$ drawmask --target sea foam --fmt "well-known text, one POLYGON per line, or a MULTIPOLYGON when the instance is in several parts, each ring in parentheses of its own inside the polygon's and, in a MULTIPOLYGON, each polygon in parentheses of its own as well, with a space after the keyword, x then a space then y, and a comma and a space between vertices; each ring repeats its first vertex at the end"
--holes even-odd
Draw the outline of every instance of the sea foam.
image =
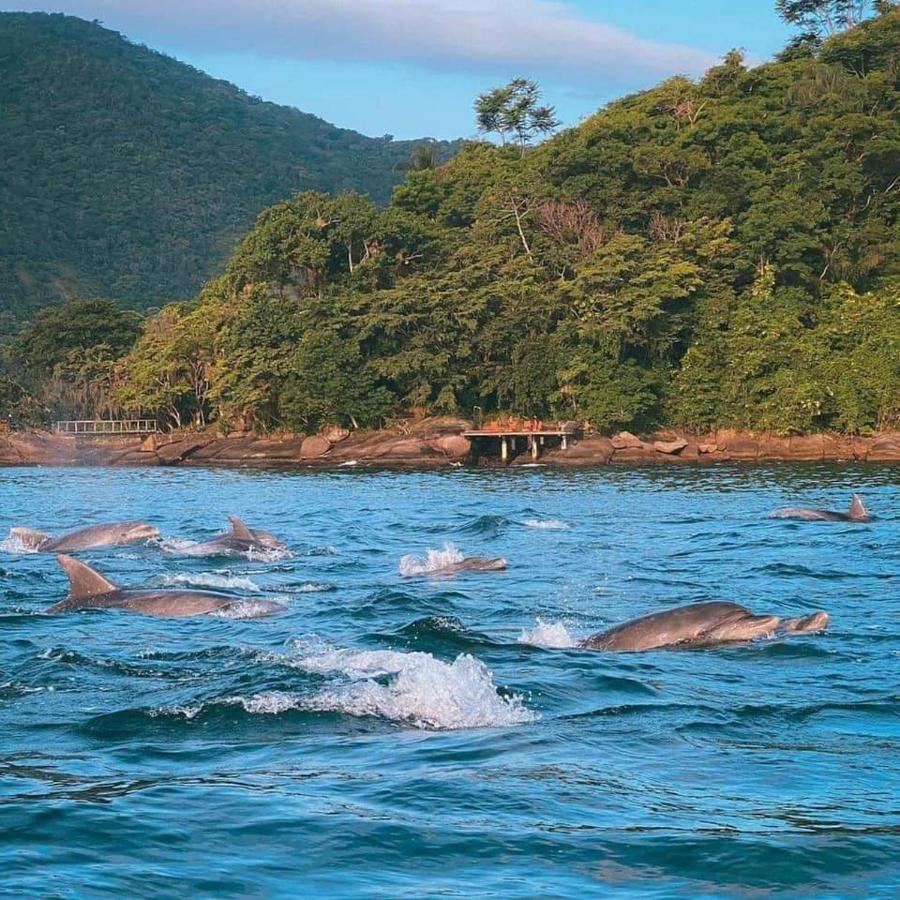
POLYGON ((36 548, 28 546, 23 542, 19 536, 10 531, 9 535, 0 544, 0 551, 15 554, 32 554, 40 552, 36 548))
POLYGON ((156 580, 160 585, 166 587, 179 587, 186 586, 222 590, 240 591, 254 593, 260 592, 261 588, 249 578, 214 572, 199 573, 173 574, 162 575, 156 580))
POLYGON ((526 707, 520 695, 502 696, 498 691, 491 672, 482 662, 468 654, 461 654, 452 663, 444 662, 427 653, 386 650, 362 651, 329 647, 316 639, 294 642, 292 653, 278 657, 278 662, 314 674, 336 677, 336 683, 308 696, 286 692, 267 692, 244 698, 229 698, 228 702, 238 703, 249 713, 277 713, 289 710, 332 712, 361 717, 376 717, 419 728, 445 730, 506 727, 534 722, 539 716, 526 707))
POLYGON ((442 550, 427 549, 425 558, 411 554, 405 555, 400 559, 399 571, 402 576, 413 576, 426 574, 443 568, 449 565, 460 562, 465 558, 454 544, 447 542, 442 550))
POLYGON ((561 622, 551 623, 538 618, 533 629, 524 629, 517 642, 552 649, 562 649, 575 647, 579 645, 572 636, 565 625, 561 622))

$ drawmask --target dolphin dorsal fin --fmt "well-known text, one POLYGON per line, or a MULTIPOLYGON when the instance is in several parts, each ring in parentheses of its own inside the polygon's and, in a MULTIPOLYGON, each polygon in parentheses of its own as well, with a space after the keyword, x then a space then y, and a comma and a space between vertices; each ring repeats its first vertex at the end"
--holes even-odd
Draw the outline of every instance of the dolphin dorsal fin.
POLYGON ((232 526, 234 536, 241 539, 248 540, 254 540, 254 536, 252 532, 240 519, 235 516, 228 516, 229 520, 232 526))
POLYGON ((57 559, 69 578, 70 584, 69 599, 85 599, 113 592, 119 589, 99 573, 80 561, 65 555, 58 555, 57 559))
POLYGON ((853 519, 868 518, 869 514, 862 500, 859 495, 854 493, 852 497, 849 509, 849 517, 853 519))

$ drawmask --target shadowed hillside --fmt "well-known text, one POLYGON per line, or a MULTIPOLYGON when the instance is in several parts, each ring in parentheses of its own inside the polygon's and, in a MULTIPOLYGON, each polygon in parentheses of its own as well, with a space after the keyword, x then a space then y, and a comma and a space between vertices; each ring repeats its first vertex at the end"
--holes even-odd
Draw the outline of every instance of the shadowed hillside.
MULTIPOLYGON (((107 296, 141 309, 191 295, 221 265, 261 209, 299 189, 360 190, 385 203, 416 143, 374 139, 334 126, 298 110, 267 103, 95 24, 63 15, 0 13, 0 210, 0 334, 45 305, 73 296, 107 296)), ((450 154, 453 145, 437 144, 439 153, 450 154)))

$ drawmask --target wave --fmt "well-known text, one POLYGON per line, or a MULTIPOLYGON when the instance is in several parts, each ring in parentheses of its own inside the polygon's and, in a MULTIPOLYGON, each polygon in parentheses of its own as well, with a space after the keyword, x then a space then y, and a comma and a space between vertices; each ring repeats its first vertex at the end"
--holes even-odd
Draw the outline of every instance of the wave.
POLYGON ((303 583, 292 585, 280 585, 276 588, 279 592, 287 594, 298 594, 328 592, 337 590, 337 585, 327 582, 303 582, 303 583))
POLYGON ((563 649, 577 647, 578 643, 572 636, 565 625, 561 622, 553 623, 547 622, 538 617, 534 629, 524 629, 518 639, 519 643, 527 644, 550 649, 563 649))
POLYGON ((205 573, 190 573, 159 576, 155 581, 163 587, 175 587, 186 586, 257 593, 261 592, 261 588, 249 578, 213 572, 205 573))
POLYGON ((457 529, 460 532, 470 534, 489 535, 494 536, 498 534, 510 524, 509 520, 503 516, 499 515, 481 515, 465 523, 457 529))
POLYGON ((460 562, 464 559, 463 555, 453 543, 447 542, 442 550, 428 549, 424 558, 411 554, 405 555, 400 559, 399 571, 402 576, 416 576, 439 570, 449 565, 460 562))
POLYGON ((553 518, 544 520, 540 519, 526 519, 521 523, 526 527, 534 529, 555 530, 566 530, 572 528, 569 524, 562 520, 553 518))
MULTIPOLYGON (((444 662, 427 653, 384 650, 366 651, 329 648, 297 641, 294 646, 300 655, 282 661, 311 674, 340 676, 344 682, 307 697, 293 696, 289 708, 323 712, 335 712, 358 717, 377 717, 419 728, 449 730, 490 727, 506 727, 534 722, 539 716, 526 707, 521 695, 504 696, 498 691, 489 668, 470 654, 461 654, 451 663, 444 662)), ((273 703, 281 710, 288 701, 282 695, 261 702, 256 694, 255 707, 261 709, 273 703)))

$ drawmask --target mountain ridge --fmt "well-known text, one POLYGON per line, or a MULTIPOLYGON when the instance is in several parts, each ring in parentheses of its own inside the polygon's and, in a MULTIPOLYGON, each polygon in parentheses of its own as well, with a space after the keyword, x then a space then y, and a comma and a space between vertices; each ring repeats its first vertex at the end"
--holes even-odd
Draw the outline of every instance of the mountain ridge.
MULTIPOLYGON (((8 162, 0 178, 0 205, 14 212, 0 221, 0 332, 10 330, 45 305, 75 296, 106 296, 139 310, 191 295, 223 262, 262 209, 300 189, 358 190, 385 204, 417 142, 368 137, 333 125, 309 113, 267 102, 95 23, 58 13, 0 13, 0 154, 8 162)), ((453 142, 433 142, 442 158, 455 151, 453 142)))

